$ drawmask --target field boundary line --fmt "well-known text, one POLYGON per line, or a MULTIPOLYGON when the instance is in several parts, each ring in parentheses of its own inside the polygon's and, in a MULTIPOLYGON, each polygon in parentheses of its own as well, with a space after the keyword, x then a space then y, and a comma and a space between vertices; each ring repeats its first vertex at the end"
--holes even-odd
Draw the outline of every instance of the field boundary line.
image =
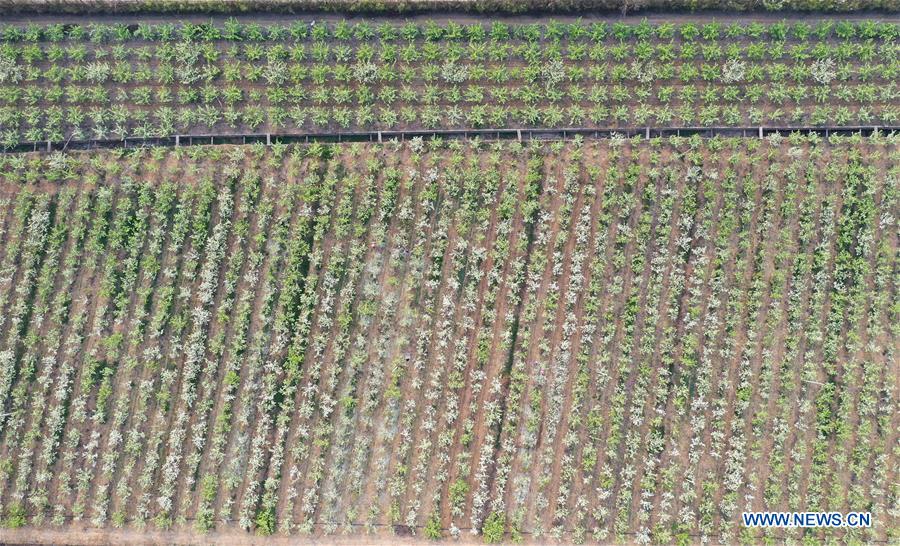
POLYGON ((597 140, 640 137, 644 139, 698 136, 702 138, 726 137, 765 138, 774 135, 786 136, 793 133, 816 134, 822 137, 860 135, 869 136, 877 132, 885 134, 900 133, 900 126, 842 126, 790 127, 745 126, 741 127, 653 127, 631 128, 591 128, 577 127, 561 128, 424 130, 325 132, 208 134, 181 134, 165 137, 127 137, 120 139, 94 139, 55 141, 26 141, 0 151, 7 153, 153 147, 173 147, 229 144, 233 145, 252 144, 330 143, 404 141, 416 138, 430 139, 500 141, 571 141, 579 138, 597 140))

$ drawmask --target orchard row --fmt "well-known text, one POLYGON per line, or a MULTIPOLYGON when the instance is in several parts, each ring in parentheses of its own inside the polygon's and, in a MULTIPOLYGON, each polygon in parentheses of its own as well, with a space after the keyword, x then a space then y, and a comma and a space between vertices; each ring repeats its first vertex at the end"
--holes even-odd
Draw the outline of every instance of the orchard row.
POLYGON ((87 524, 98 527, 229 529, 235 526, 262 534, 409 533, 432 538, 480 532, 488 542, 518 538, 677 543, 704 538, 726 544, 801 536, 799 530, 750 530, 739 525, 743 510, 869 510, 878 524, 869 529, 815 531, 805 537, 892 541, 898 538, 897 272, 900 146, 895 138, 660 139, 545 144, 433 142, 340 145, 212 147, 0 157, 0 511, 5 526, 87 524))
POLYGON ((7 147, 23 142, 150 137, 205 133, 274 133, 439 128, 714 126, 895 125, 899 122, 897 25, 868 22, 670 25, 585 23, 530 25, 434 23, 372 26, 342 21, 325 25, 302 21, 290 26, 261 26, 230 21, 222 25, 116 25, 4 27, 0 37, 0 142, 7 147))

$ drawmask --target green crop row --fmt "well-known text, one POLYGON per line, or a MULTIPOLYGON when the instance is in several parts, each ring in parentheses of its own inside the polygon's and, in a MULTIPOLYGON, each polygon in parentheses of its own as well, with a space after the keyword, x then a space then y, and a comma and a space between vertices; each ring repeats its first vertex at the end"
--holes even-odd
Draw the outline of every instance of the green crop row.
POLYGON ((596 41, 620 40, 678 39, 688 41, 750 38, 755 39, 765 38, 773 41, 820 39, 866 39, 895 40, 900 34, 900 26, 871 19, 860 21, 843 21, 823 20, 813 24, 804 21, 790 22, 784 20, 772 23, 751 22, 661 23, 588 22, 581 20, 569 23, 552 20, 544 24, 472 23, 430 20, 419 23, 409 21, 402 24, 340 21, 334 22, 319 22, 299 19, 289 24, 243 23, 233 18, 221 24, 184 22, 153 24, 114 24, 92 23, 87 24, 7 25, 0 27, 0 40, 12 42, 59 42, 65 40, 87 41, 95 43, 128 41, 134 39, 152 41, 278 41, 287 39, 320 41, 333 40, 341 42, 378 40, 390 42, 403 40, 452 41, 522 40, 530 42, 543 40, 554 41, 565 39, 596 41))

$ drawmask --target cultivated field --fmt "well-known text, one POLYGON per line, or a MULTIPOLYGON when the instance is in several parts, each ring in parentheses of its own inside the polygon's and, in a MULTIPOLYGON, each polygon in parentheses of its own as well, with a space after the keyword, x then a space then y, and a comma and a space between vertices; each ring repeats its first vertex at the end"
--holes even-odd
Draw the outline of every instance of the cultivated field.
POLYGON ((0 24, 0 145, 10 147, 18 143, 135 137, 167 137, 175 134, 272 133, 422 129, 572 127, 896 126, 900 124, 898 77, 898 25, 896 21, 823 19, 748 21, 607 22, 603 20, 535 23, 479 22, 418 18, 414 21, 319 20, 309 17, 282 23, 259 23, 220 18, 214 22, 35 24, 0 24))
POLYGON ((760 543, 767 538, 894 542, 900 539, 898 304, 899 140, 878 134, 871 138, 672 139, 539 143, 426 142, 292 146, 231 146, 0 155, 0 514, 6 527, 61 528, 71 525, 313 536, 351 534, 442 536, 482 533, 485 540, 760 543), (739 524, 742 510, 871 510, 874 527, 860 530, 748 530, 739 524))

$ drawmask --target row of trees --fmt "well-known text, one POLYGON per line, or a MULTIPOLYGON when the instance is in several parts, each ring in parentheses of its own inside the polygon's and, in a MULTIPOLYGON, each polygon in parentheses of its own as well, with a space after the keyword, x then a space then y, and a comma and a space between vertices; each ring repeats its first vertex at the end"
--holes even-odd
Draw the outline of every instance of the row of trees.
POLYGON ((454 21, 440 22, 429 20, 422 23, 408 22, 402 25, 389 23, 377 25, 365 21, 352 23, 344 18, 333 23, 299 20, 289 25, 246 23, 231 19, 220 25, 188 22, 134 25, 93 23, 88 24, 6 25, 0 28, 0 40, 11 42, 58 42, 69 40, 100 43, 136 40, 169 42, 176 41, 248 41, 253 42, 290 40, 337 41, 341 42, 381 40, 387 42, 405 40, 475 42, 520 40, 530 42, 538 41, 585 40, 600 42, 608 40, 657 40, 708 41, 748 38, 783 41, 874 39, 889 41, 897 38, 899 30, 897 24, 868 19, 857 21, 823 20, 813 25, 805 21, 764 23, 753 21, 746 24, 711 21, 707 23, 650 23, 644 20, 638 24, 576 21, 567 23, 552 20, 544 24, 509 24, 501 22, 461 24, 454 21))
MULTIPOLYGON (((897 403, 890 390, 891 277, 895 264, 897 137, 792 137, 582 142, 538 144, 421 141, 371 145, 210 147, 91 154, 3 155, 0 170, 10 191, 0 207, 0 349, 0 506, 7 526, 85 521, 92 525, 193 526, 204 532, 231 523, 259 533, 330 533, 391 528, 436 537, 472 531, 491 543, 512 537, 683 542, 693 535, 729 543, 764 539, 739 525, 740 511, 765 508, 843 510, 866 503, 890 519, 891 429, 897 403)), ((891 539, 890 532, 877 528, 847 532, 862 539, 891 539)))

